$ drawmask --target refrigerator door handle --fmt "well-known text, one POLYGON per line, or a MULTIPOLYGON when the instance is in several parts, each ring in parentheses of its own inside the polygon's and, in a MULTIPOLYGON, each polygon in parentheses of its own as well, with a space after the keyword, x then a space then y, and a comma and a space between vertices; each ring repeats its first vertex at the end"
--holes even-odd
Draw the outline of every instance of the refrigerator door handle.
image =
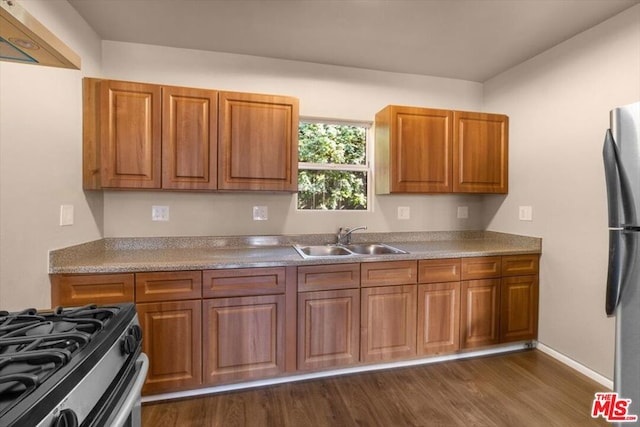
MULTIPOLYGON (((620 213, 619 209, 620 203, 620 181, 618 171, 618 151, 610 129, 606 131, 603 149, 604 168, 606 184, 608 208, 608 219, 610 228, 616 228, 620 227, 620 213)), ((610 250, 612 245, 610 239, 610 250)))
POLYGON ((622 285, 623 276, 624 246, 621 230, 609 230, 609 258, 606 291, 606 302, 605 307, 607 316, 612 316, 619 302, 622 285))
POLYGON ((608 129, 605 135, 603 150, 603 154, 608 203, 609 223, 609 227, 614 228, 636 225, 638 218, 635 207, 635 203, 631 184, 622 164, 620 160, 620 154, 610 129, 608 129), (622 206, 622 217, 620 210, 622 206))
POLYGON ((625 284, 626 278, 634 268, 636 260, 638 233, 633 232, 629 225, 636 221, 635 205, 629 180, 620 161, 620 153, 612 135, 611 130, 607 130, 604 142, 603 153, 607 195, 610 233, 609 238, 609 259, 605 308, 608 316, 613 315, 618 304, 625 284))
POLYGON ((633 286, 630 282, 633 275, 631 273, 635 270, 638 259, 638 245, 640 238, 640 232, 628 230, 609 230, 609 260, 606 293, 606 312, 608 316, 613 316, 625 289, 629 286, 633 286))

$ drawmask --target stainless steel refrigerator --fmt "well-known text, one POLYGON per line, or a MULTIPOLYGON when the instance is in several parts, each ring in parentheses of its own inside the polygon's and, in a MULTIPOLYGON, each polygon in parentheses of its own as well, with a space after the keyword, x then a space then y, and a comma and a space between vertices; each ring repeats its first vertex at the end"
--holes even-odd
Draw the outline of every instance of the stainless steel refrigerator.
POLYGON ((606 293, 606 313, 610 316, 616 316, 616 334, 614 380, 614 389, 622 398, 631 399, 628 413, 640 416, 640 252, 639 248, 640 244, 640 102, 613 109, 610 114, 611 127, 606 133, 603 151, 607 189, 609 221, 609 266, 606 293))

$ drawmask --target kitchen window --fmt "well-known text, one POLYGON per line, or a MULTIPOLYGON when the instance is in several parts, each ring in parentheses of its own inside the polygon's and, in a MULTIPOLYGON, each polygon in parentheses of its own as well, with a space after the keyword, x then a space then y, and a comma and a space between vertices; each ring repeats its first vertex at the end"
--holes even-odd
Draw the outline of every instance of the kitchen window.
POLYGON ((368 210, 369 190, 370 186, 369 151, 368 145, 371 123, 358 123, 329 120, 301 119, 299 126, 299 162, 297 206, 299 210, 358 211, 368 210))

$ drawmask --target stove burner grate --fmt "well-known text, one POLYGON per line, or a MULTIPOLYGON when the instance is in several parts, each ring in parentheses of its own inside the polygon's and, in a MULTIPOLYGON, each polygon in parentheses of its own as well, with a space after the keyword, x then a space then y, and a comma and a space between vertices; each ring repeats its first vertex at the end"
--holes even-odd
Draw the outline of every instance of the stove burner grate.
POLYGON ((63 366, 74 362, 72 361, 105 326, 119 311, 119 307, 98 307, 93 304, 83 307, 68 309, 58 307, 52 312, 39 313, 34 309, 28 309, 18 313, 0 312, 0 416, 37 388, 63 366))

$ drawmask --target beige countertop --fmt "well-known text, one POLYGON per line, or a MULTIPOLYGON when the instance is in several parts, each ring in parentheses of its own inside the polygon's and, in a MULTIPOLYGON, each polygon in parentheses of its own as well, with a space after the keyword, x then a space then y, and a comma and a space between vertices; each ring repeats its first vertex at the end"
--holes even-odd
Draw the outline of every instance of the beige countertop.
POLYGON ((317 245, 335 243, 335 234, 264 236, 179 237, 126 238, 107 238, 70 247, 51 251, 49 258, 49 274, 109 273, 130 272, 189 270, 200 270, 220 268, 261 267, 403 260, 541 253, 542 243, 540 238, 485 231, 457 231, 449 232, 353 233, 352 243, 384 243, 408 252, 408 254, 335 256, 304 258, 294 249, 293 245, 317 245))

